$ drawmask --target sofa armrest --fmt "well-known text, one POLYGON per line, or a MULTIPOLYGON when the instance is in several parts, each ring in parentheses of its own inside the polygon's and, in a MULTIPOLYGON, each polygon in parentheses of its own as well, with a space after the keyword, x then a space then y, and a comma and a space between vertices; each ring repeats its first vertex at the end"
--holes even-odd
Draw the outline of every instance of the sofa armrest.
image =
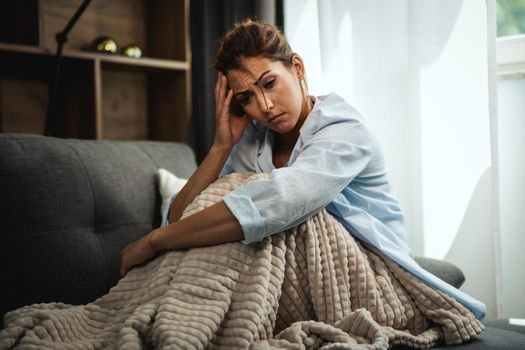
POLYGON ((463 273, 460 268, 451 263, 444 261, 430 258, 420 257, 416 257, 415 259, 418 264, 424 269, 438 277, 448 283, 457 288, 460 288, 465 281, 465 277, 463 273))

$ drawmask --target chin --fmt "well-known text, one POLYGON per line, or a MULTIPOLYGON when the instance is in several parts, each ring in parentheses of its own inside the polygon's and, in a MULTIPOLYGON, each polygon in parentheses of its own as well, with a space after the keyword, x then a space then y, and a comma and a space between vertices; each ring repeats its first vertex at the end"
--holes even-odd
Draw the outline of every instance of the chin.
POLYGON ((281 126, 279 125, 275 127, 270 128, 274 131, 280 134, 286 134, 290 132, 294 129, 292 126, 288 125, 285 125, 281 126))

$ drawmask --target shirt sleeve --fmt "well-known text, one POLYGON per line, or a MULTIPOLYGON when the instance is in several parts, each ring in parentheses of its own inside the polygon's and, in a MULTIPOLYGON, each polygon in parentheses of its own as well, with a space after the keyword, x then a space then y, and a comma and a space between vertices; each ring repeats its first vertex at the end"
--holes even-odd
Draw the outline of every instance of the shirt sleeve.
POLYGON ((222 199, 242 226, 245 236, 243 243, 247 244, 260 241, 270 235, 290 228, 302 222, 332 201, 369 163, 372 153, 372 146, 369 133, 364 124, 355 120, 348 120, 326 126, 309 136, 307 140, 302 140, 303 144, 297 157, 289 166, 273 170, 267 179, 259 179, 243 185, 231 192, 222 199))
POLYGON ((234 172, 234 170, 232 165, 231 154, 230 155, 227 159, 221 171, 220 172, 219 177, 221 177, 230 174, 234 172))

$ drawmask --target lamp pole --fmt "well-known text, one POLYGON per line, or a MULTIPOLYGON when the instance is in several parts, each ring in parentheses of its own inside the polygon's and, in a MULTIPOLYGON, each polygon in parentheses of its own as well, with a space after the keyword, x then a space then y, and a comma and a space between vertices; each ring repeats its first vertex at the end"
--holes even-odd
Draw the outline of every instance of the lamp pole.
POLYGON ((56 120, 55 111, 56 99, 59 83, 61 63, 62 63, 62 55, 64 43, 67 42, 67 37, 72 28, 85 10, 91 1, 92 0, 84 0, 67 24, 63 30, 55 35, 55 39, 57 43, 57 47, 55 63, 54 79, 50 87, 49 92, 48 105, 46 117, 44 135, 47 136, 52 136, 56 128, 56 120))

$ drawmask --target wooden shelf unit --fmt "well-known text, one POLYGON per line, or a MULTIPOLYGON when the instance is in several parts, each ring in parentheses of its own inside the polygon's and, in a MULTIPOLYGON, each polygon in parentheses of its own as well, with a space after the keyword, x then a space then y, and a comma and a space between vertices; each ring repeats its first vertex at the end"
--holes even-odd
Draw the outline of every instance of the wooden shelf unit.
MULTIPOLYGON (((132 140, 143 139, 186 142, 191 102, 191 59, 189 31, 189 0, 93 0, 70 33, 64 51, 56 108, 57 136, 96 139, 132 140), (98 36, 108 36, 114 38, 120 47, 135 43, 144 49, 144 57, 135 59, 116 54, 103 54, 85 50, 98 36)), ((82 0, 27 0, 0 4, 0 132, 18 132, 43 133, 49 88, 54 70, 55 34, 61 31, 80 4, 82 0)))

